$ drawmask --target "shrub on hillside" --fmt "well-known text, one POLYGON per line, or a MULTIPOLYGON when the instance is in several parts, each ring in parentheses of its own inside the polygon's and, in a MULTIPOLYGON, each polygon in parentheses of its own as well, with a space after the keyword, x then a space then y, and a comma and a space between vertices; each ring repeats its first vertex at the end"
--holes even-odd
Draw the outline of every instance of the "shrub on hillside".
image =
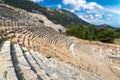
POLYGON ((115 30, 107 29, 103 29, 105 30, 98 31, 98 35, 96 36, 98 36, 98 40, 102 41, 103 42, 112 43, 115 38, 115 30))
POLYGON ((83 39, 90 40, 96 40, 109 43, 112 43, 114 39, 119 37, 120 39, 120 32, 113 29, 99 29, 97 28, 93 25, 89 25, 88 27, 84 27, 81 25, 79 26, 75 26, 71 27, 66 30, 66 35, 73 36, 83 39))

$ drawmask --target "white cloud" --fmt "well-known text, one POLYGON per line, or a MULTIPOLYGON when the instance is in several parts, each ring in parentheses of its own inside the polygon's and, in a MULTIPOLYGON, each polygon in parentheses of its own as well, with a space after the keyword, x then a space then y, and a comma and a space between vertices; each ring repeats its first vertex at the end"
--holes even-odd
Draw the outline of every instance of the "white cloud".
POLYGON ((89 15, 81 15, 83 16, 80 15, 79 17, 86 21, 90 23, 99 25, 104 23, 106 22, 102 20, 104 19, 99 19, 93 15, 91 14, 89 15))
POLYGON ((101 14, 95 14, 95 16, 97 19, 101 19, 103 15, 101 14))
POLYGON ((40 2, 45 0, 29 0, 35 2, 40 2))
POLYGON ((100 24, 106 23, 111 25, 116 26, 120 25, 120 9, 114 8, 115 7, 108 8, 110 7, 104 7, 100 5, 95 2, 87 2, 87 0, 62 0, 63 4, 67 6, 66 8, 68 9, 65 9, 75 13, 76 14, 81 18, 86 21, 91 23, 99 25, 100 24))
POLYGON ((116 14, 120 14, 120 10, 116 9, 105 9, 111 12, 116 14))
POLYGON ((111 17, 112 15, 113 14, 108 14, 107 17, 111 17))
POLYGON ((85 18, 81 15, 79 15, 79 18, 85 18))
POLYGON ((91 23, 102 20, 103 16, 102 14, 88 14, 90 15, 84 14, 86 15, 79 15, 80 18, 86 21, 91 23))
POLYGON ((62 6, 61 5, 61 4, 58 4, 57 6, 60 10, 62 6))
POLYGON ((91 13, 89 16, 90 19, 94 19, 94 17, 91 13))
POLYGON ((86 0, 63 0, 63 4, 68 5, 70 5, 74 11, 76 10, 80 10, 81 8, 86 9, 92 10, 97 8, 98 9, 104 9, 103 6, 100 5, 94 2, 91 2, 87 3, 86 0))
POLYGON ((72 6, 73 9, 76 10, 80 9, 82 7, 84 7, 82 6, 86 4, 86 0, 63 0, 63 4, 72 6))
POLYGON ((86 3, 88 4, 84 5, 83 6, 84 9, 88 9, 92 10, 97 8, 100 9, 104 9, 102 6, 94 2, 89 2, 91 3, 86 3))

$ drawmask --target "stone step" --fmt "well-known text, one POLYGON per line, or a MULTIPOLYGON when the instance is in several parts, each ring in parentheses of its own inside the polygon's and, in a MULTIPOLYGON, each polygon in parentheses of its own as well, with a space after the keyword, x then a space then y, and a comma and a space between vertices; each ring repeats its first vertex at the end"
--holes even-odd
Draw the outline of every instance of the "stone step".
POLYGON ((69 65, 66 65, 64 62, 64 64, 60 62, 56 59, 48 59, 41 55, 40 53, 36 52, 37 53, 37 57, 38 55, 41 60, 39 63, 46 73, 50 75, 50 77, 54 80, 54 79, 67 80, 84 80, 84 79, 80 73, 80 72, 73 68, 69 65))
POLYGON ((47 78, 47 80, 51 80, 51 79, 47 74, 46 76, 46 72, 43 70, 42 69, 40 65, 38 64, 42 62, 38 57, 34 51, 32 50, 30 50, 30 52, 36 62, 37 66, 36 69, 39 73, 39 74, 42 78, 46 80, 47 78), (38 70, 37 68, 38 66, 38 70), (41 72, 42 72, 42 73, 41 74, 41 72))
POLYGON ((4 42, 1 36, 0 37, 0 52, 1 50, 2 47, 4 42))
POLYGON ((32 47, 33 44, 30 43, 32 43, 31 36, 34 34, 30 33, 29 34, 28 36, 27 34, 28 40, 28 47, 32 47))
POLYGON ((22 49, 24 53, 24 55, 27 59, 27 61, 28 59, 31 65, 33 64, 36 64, 35 60, 33 58, 29 52, 29 50, 27 48, 23 47, 22 48, 22 49))
POLYGON ((4 79, 7 80, 18 80, 15 70, 13 64, 11 54, 11 46, 10 41, 5 41, 1 49, 0 54, 0 74, 4 76, 0 76, 0 80, 4 79))
MULTIPOLYGON (((59 69, 58 71, 58 67, 60 65, 57 64, 52 63, 52 62, 45 57, 40 54, 41 53, 36 52, 37 54, 35 55, 39 56, 40 60, 41 58, 41 62, 39 62, 39 64, 47 74, 50 74, 48 75, 52 78, 51 79, 55 80, 53 79, 57 80, 55 79, 60 80, 64 80, 66 79, 62 79, 61 76, 65 78, 65 76, 59 69), (55 65, 59 65, 57 66, 55 65)), ((65 80, 70 80, 68 78, 65 80)))
MULTIPOLYGON (((55 58, 48 58, 41 53, 37 52, 38 51, 28 50, 28 49, 24 47, 20 47, 19 44, 14 44, 11 49, 10 46, 10 41, 5 41, 4 45, 2 47, 0 52, 8 52, 11 54, 4 54, 0 53, 0 57, 4 57, 5 58, 0 58, 0 75, 1 75, 0 79, 4 79, 13 80, 19 79, 20 80, 84 80, 84 79, 79 71, 77 71, 74 67, 73 69, 70 65, 66 65, 66 63, 62 63, 62 62, 55 58), (16 75, 16 78, 14 79, 14 78, 12 79, 11 74, 12 76, 16 75), (5 69, 1 68, 1 64, 3 68, 5 69), (11 57, 12 55, 12 59, 11 57)), ((20 35, 18 37, 20 36, 21 39, 17 38, 19 41, 20 39, 22 43, 26 43, 25 45, 29 46, 33 46, 34 45, 36 47, 40 46, 40 39, 35 39, 37 38, 39 34, 40 32, 32 35, 32 33, 24 31, 25 35, 24 34, 20 32, 20 35), (34 44, 29 41, 34 41, 32 42, 37 43, 39 44, 34 44), (30 40, 29 38, 30 36, 30 40), (32 38, 34 39, 31 39, 32 38)), ((64 41, 67 39, 62 39, 65 37, 63 36, 59 37, 59 35, 52 35, 52 33, 48 34, 44 33, 46 34, 40 34, 44 38, 51 43, 55 45, 58 40, 62 40, 64 41)), ((69 43, 65 45, 68 45, 69 47, 69 43)))
POLYGON ((50 42, 55 45, 56 45, 57 40, 58 42, 59 36, 60 35, 56 35, 52 37, 51 36, 50 42))
POLYGON ((7 79, 5 80, 18 80, 14 67, 12 67, 8 69, 7 75, 7 79))
POLYGON ((31 67, 24 56, 23 52, 25 51, 22 51, 21 47, 17 44, 16 43, 13 47, 14 51, 13 58, 14 56, 14 62, 15 68, 17 72, 18 78, 22 80, 38 80, 37 77, 37 75, 32 71, 31 67), (30 76, 31 75, 33 76, 30 76))
POLYGON ((25 57, 27 61, 31 67, 31 70, 37 75, 38 79, 42 79, 40 75, 39 76, 40 71, 40 67, 39 66, 34 59, 30 53, 31 52, 28 52, 27 48, 23 47, 22 46, 22 50, 25 51, 24 54, 25 57))
POLYGON ((33 34, 31 34, 29 35, 28 44, 30 48, 34 49, 34 45, 36 44, 32 44, 35 42, 33 40, 35 35, 33 34))
POLYGON ((29 40, 28 42, 29 37, 27 37, 31 34, 30 33, 25 33, 27 34, 24 34, 23 39, 22 43, 23 41, 23 46, 24 46, 28 47, 29 45, 28 44, 29 40))
POLYGON ((36 61, 36 62, 38 65, 41 61, 42 63, 42 61, 33 50, 30 50, 30 52, 33 57, 36 61))
MULTIPOLYGON (((34 53, 26 52, 24 53, 28 61, 31 66, 33 71, 37 74, 38 78, 38 79, 42 79, 42 78, 46 80, 51 80, 50 77, 49 78, 46 74, 42 73, 41 74, 41 69, 37 62, 36 62, 34 58, 31 54, 35 54, 34 53)), ((27 48, 22 48, 23 50, 27 50, 27 48)))
POLYGON ((2 41, 2 37, 0 35, 0 41, 2 41))
POLYGON ((19 64, 23 64, 29 67, 30 70, 30 67, 25 58, 22 50, 21 51, 21 47, 17 44, 14 45, 15 52, 15 56, 17 59, 19 63, 19 64))

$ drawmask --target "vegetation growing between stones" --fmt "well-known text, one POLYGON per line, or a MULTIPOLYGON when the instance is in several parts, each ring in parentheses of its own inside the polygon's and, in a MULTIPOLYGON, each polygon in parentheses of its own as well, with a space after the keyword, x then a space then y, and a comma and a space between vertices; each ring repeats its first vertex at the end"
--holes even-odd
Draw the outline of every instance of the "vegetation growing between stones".
POLYGON ((69 27, 66 31, 66 35, 73 36, 83 39, 90 40, 95 40, 104 42, 109 43, 111 43, 115 40, 113 39, 120 38, 120 29, 114 30, 116 29, 105 29, 99 28, 99 29, 94 26, 96 25, 89 25, 89 26, 85 28, 86 27, 82 27, 84 26, 82 25, 78 26, 74 26, 70 28, 69 27))
POLYGON ((30 52, 27 50, 23 50, 23 53, 30 52))

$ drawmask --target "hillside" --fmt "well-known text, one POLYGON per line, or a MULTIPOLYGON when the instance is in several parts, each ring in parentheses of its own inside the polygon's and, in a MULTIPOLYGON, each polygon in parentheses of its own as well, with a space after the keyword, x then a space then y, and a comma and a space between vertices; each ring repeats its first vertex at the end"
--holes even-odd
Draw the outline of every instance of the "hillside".
POLYGON ((106 24, 100 24, 102 25, 98 25, 97 27, 103 29, 116 29, 110 25, 106 24))
POLYGON ((41 14, 45 15, 48 19, 52 21, 53 23, 60 24, 65 27, 69 27, 75 25, 79 25, 82 24, 86 25, 90 24, 84 21, 74 14, 68 11, 60 9, 59 10, 57 9, 53 9, 44 7, 33 2, 28 0, 4 0, 4 3, 8 4, 15 7, 27 10, 27 11, 41 14))
POLYGON ((27 12, 28 11, 17 8, 4 4, 0 4, 0 21, 3 20, 1 21, 6 21, 6 23, 1 25, 7 25, 5 26, 10 25, 10 22, 13 22, 14 25, 16 25, 20 26, 25 24, 26 25, 31 26, 35 25, 36 26, 41 26, 41 22, 42 24, 42 26, 46 27, 50 27, 54 29, 55 29, 58 33, 60 29, 62 33, 63 31, 64 33, 65 29, 63 26, 55 24, 51 21, 46 18, 45 16, 40 14, 27 12))
POLYGON ((27 21, 27 23, 31 23, 31 20, 33 22, 34 21, 36 23, 40 23, 39 19, 38 19, 34 17, 33 18, 31 14, 30 16, 30 13, 24 10, 18 9, 4 4, 0 4, 0 19, 7 20, 9 20, 18 22, 25 21, 23 22, 27 21))

